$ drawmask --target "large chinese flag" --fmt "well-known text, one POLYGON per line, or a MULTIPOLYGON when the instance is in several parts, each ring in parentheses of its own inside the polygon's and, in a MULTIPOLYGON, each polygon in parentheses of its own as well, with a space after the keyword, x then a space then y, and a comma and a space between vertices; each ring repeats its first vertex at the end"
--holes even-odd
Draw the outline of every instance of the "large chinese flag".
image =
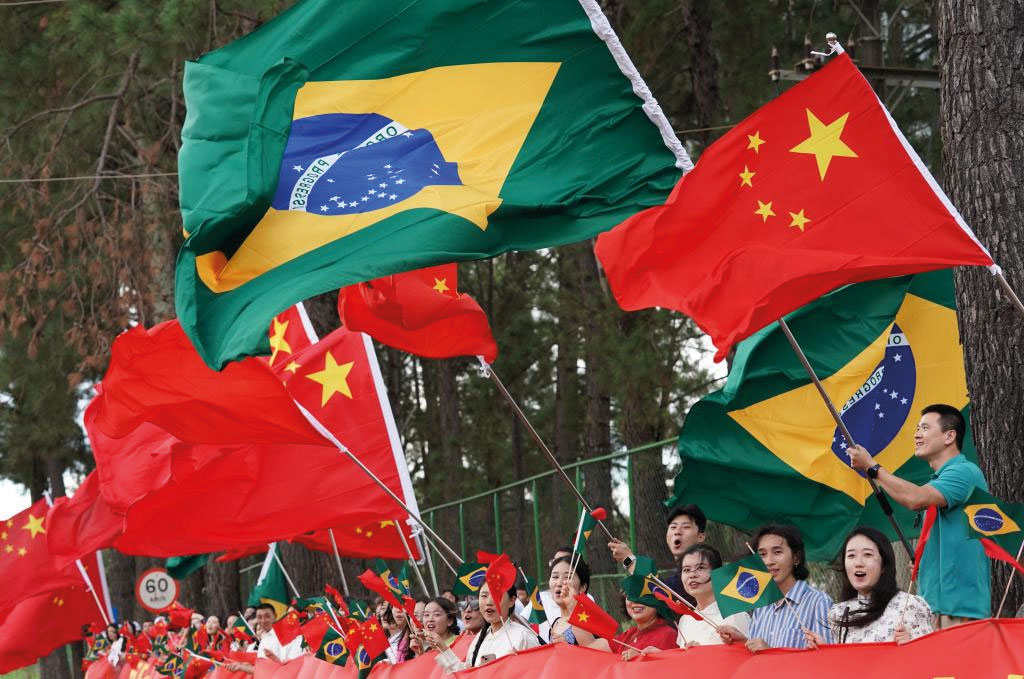
MULTIPOLYGON (((48 655, 63 644, 83 638, 83 627, 103 620, 101 614, 78 571, 73 567, 77 580, 73 583, 41 594, 21 597, 4 617, 0 613, 0 674, 33 664, 41 657, 48 655)), ((103 580, 99 575, 96 557, 86 558, 84 566, 99 593, 103 580)), ((6 580, 2 591, 6 595, 9 590, 6 580)), ((106 596, 101 594, 100 599, 105 601, 106 596)), ((36 540, 43 542, 41 535, 36 540)))
POLYGON ((81 583, 82 577, 74 565, 61 567, 52 559, 47 543, 47 515, 49 507, 45 500, 39 500, 30 507, 0 523, 0 614, 21 601, 32 596, 66 586, 81 583))
POLYGON ((627 310, 659 306, 683 311, 714 339, 719 361, 736 342, 819 296, 845 284, 960 265, 989 265, 993 262, 920 160, 849 57, 842 55, 753 114, 707 149, 694 170, 682 178, 665 204, 638 214, 598 238, 596 249, 618 303, 627 310))
POLYGON ((418 355, 433 358, 480 355, 489 363, 495 360, 498 350, 485 313, 473 298, 457 291, 457 264, 452 263, 388 276, 341 289, 338 303, 339 315, 346 328, 367 333, 381 343, 418 355))

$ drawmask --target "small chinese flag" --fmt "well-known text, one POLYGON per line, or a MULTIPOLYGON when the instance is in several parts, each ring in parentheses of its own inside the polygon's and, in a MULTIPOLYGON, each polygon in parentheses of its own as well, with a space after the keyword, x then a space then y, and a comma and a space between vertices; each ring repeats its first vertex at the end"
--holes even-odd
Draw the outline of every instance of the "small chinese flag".
POLYGON ((507 591, 514 585, 516 577, 516 568, 507 555, 503 553, 495 558, 489 563, 485 575, 485 579, 492 597, 496 601, 507 591))
POLYGON ((320 613, 301 626, 301 633, 310 649, 319 649, 321 645, 323 638, 329 627, 329 621, 326 614, 320 613))
POLYGON ((584 595, 575 594, 576 605, 568 619, 568 623, 590 632, 596 636, 606 639, 612 639, 618 631, 618 623, 597 604, 584 595))
POLYGON ((738 124, 704 152, 695 168, 681 179, 665 204, 643 211, 598 238, 596 249, 617 302, 626 310, 663 306, 686 313, 714 340, 717 361, 725 357, 733 345, 786 314, 845 284, 963 265, 993 265, 992 259, 935 181, 850 58, 842 54, 738 124))
POLYGON ((361 642, 363 647, 369 655, 370 658, 375 658, 386 651, 389 646, 389 642, 380 625, 375 617, 363 622, 361 626, 361 642))
POLYGON ((286 645, 301 634, 301 619, 297 611, 291 608, 281 619, 274 623, 273 628, 278 639, 282 645, 286 645))
POLYGON ((368 569, 357 577, 363 585, 368 589, 380 595, 383 599, 394 607, 401 608, 402 604, 397 598, 382 577, 372 570, 368 569))
POLYGON ((457 264, 451 263, 389 276, 346 287, 340 292, 338 304, 340 318, 345 327, 366 333, 381 343, 418 355, 431 358, 480 355, 490 364, 496 359, 498 351, 486 314, 472 297, 457 292, 457 264))

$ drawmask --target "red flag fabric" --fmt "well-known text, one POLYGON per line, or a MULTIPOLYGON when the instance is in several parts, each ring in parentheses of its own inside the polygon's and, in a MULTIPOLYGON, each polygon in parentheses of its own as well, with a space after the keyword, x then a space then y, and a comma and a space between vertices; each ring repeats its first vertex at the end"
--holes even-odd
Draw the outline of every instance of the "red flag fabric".
POLYGON ((516 577, 516 568, 507 555, 503 553, 490 562, 485 573, 485 579, 492 597, 496 600, 501 597, 501 594, 507 591, 514 585, 516 577))
MULTIPOLYGON (((78 584, 63 587, 41 594, 22 598, 9 611, 0 626, 0 674, 34 664, 37 660, 63 645, 83 638, 83 627, 93 624, 102 625, 102 616, 79 574, 78 584)), ((84 560, 84 565, 96 587, 100 587, 96 559, 92 557, 84 560)), ((2 591, 7 592, 6 584, 2 591)))
POLYGON ((207 659, 198 657, 190 653, 184 675, 184 679, 199 679, 207 673, 213 665, 212 661, 207 659))
POLYGON ((401 608, 401 603, 394 594, 380 575, 369 569, 357 577, 363 585, 369 590, 378 594, 387 602, 393 606, 401 608))
POLYGON ((990 559, 999 560, 1009 564, 1024 575, 1024 568, 1013 555, 998 544, 989 538, 980 538, 985 553, 990 559))
POLYGON ((88 474, 71 497, 62 497, 56 499, 47 516, 47 540, 50 551, 55 561, 68 567, 81 555, 111 546, 123 530, 124 518, 110 507, 100 493, 100 479, 96 470, 88 474))
POLYGON ((419 629, 423 629, 423 623, 415 614, 416 601, 412 598, 406 595, 403 595, 402 600, 402 605, 403 609, 407 614, 408 619, 419 629))
POLYGON ((182 629, 190 627, 193 610, 183 606, 177 602, 174 602, 166 613, 170 629, 178 628, 182 629))
POLYGON ((618 633, 618 623, 595 602, 590 600, 588 596, 578 594, 573 596, 577 602, 567 622, 604 639, 611 639, 618 633))
POLYGON ((653 593, 655 597, 667 605, 672 611, 678 615, 687 615, 699 621, 704 619, 695 609, 680 601, 666 594, 659 589, 655 589, 653 593))
POLYGON ((418 355, 433 358, 482 355, 489 364, 496 359, 498 351, 486 314, 472 297, 457 292, 457 265, 452 263, 384 277, 346 287, 339 294, 338 308, 342 324, 351 330, 365 332, 381 343, 418 355))
POLYGON ((39 500, 28 508, 0 522, 0 581, 3 585, 0 589, 0 617, 20 601, 32 596, 70 585, 77 585, 83 581, 74 565, 62 567, 52 559, 47 542, 47 518, 49 506, 46 500, 39 500))
POLYGON ((349 608, 341 593, 335 588, 329 584, 325 584, 325 594, 331 602, 332 601, 337 610, 347 616, 350 614, 349 608))
POLYGON ((910 578, 910 582, 915 581, 919 571, 922 555, 937 516, 937 509, 934 505, 930 505, 926 510, 918 540, 914 554, 914 561, 910 578))
POLYGON ((355 655, 363 642, 363 630, 359 622, 349 617, 340 619, 345 636, 344 643, 351 654, 355 655))
POLYGON ((319 649, 323 638, 329 627, 329 619, 326 614, 320 613, 301 626, 301 634, 305 640, 309 648, 314 649, 319 649))
POLYGON ((739 123, 704 151, 695 168, 681 179, 664 206, 652 207, 598 237, 596 250, 620 307, 629 310, 658 306, 681 310, 714 339, 717 361, 725 357, 734 343, 840 285, 961 265, 992 265, 992 260, 934 180, 849 57, 843 54, 739 123))
POLYGON ((293 610, 289 610, 287 614, 274 623, 273 628, 278 639, 282 645, 286 645, 300 635, 302 630, 301 618, 297 611, 293 610))
POLYGON ((119 674, 116 668, 110 664, 108 658, 104 656, 91 663, 85 673, 85 679, 117 679, 119 674))
POLYGON ((372 617, 360 625, 361 631, 361 644, 368 654, 370 658, 374 658, 385 652, 389 646, 389 641, 382 628, 375 617, 372 617))
MULTIPOLYGON (((411 527, 404 521, 382 520, 359 525, 335 526, 333 530, 339 553, 342 557, 361 558, 408 559, 408 556, 398 531, 402 530, 414 559, 419 559, 419 550, 416 542, 413 538, 411 527)), ((291 538, 291 542, 303 545, 313 550, 334 554, 327 529, 291 538)))

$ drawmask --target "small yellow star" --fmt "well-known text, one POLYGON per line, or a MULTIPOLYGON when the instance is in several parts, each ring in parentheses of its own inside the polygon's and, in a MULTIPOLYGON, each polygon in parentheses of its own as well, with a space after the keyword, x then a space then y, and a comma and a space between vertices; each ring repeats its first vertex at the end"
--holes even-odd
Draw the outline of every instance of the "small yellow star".
POLYGON ((377 631, 378 627, 376 624, 376 623, 371 622, 370 626, 369 624, 369 629, 372 631, 377 631))
POLYGON ((293 360, 285 366, 284 370, 289 372, 295 374, 298 369, 302 366, 293 360))
POLYGON ((5 540, 7 539, 8 535, 7 531, 3 531, 1 532, 0 533, 0 539, 5 540))
POLYGON ((744 165, 744 171, 738 174, 741 179, 741 186, 747 186, 752 187, 751 178, 757 173, 749 171, 748 167, 744 165))
POLYGON ((58 607, 63 606, 64 602, 64 601, 61 597, 57 596, 55 596, 53 600, 53 603, 57 605, 58 607))
POLYGON ((759 153, 759 146, 766 142, 759 137, 759 131, 755 131, 754 135, 747 135, 749 141, 747 149, 753 149, 755 153, 759 153))
POLYGON ((585 613, 586 612, 581 612, 578 617, 579 622, 587 622, 589 619, 589 614, 585 613))
POLYGON ((36 517, 29 513, 28 522, 22 528, 31 532, 31 537, 34 539, 38 534, 46 532, 43 524, 44 516, 36 517))
POLYGON ((341 393, 351 399, 352 394, 347 382, 347 378, 355 362, 349 362, 339 365, 328 350, 325 359, 325 368, 321 371, 306 375, 307 378, 322 385, 322 407, 326 404, 335 393, 341 393))
POLYGON ((753 213, 762 216, 763 223, 767 221, 768 217, 775 216, 775 214, 772 208, 772 201, 765 203, 759 200, 758 201, 759 208, 753 213))
POLYGON ((362 528, 361 527, 357 527, 356 526, 355 531, 358 534, 362 534, 363 532, 362 528))
POLYGON ((802 208, 798 213, 789 212, 792 219, 791 223, 788 225, 791 227, 798 227, 803 233, 805 224, 812 221, 804 215, 804 211, 802 208))
POLYGON ((366 531, 365 535, 366 535, 367 538, 371 538, 373 534, 373 532, 371 531, 366 531))
POLYGON ((5 546, 5 552, 10 553, 14 551, 14 549, 12 545, 9 544, 5 546))
POLYGON ((12 527, 13 525, 13 521, 12 519, 8 519, 6 523, 7 527, 12 527))
POLYGON ((810 136, 799 144, 790 149, 791 152, 814 155, 818 167, 821 180, 824 180, 827 170, 833 157, 843 157, 858 158, 857 154, 845 143, 840 138, 850 113, 844 114, 827 125, 823 124, 810 110, 806 109, 807 118, 810 136))
POLYGON ((443 293, 449 291, 449 288, 446 282, 446 278, 438 278, 434 278, 435 283, 433 289, 439 293, 443 293))
POLYGON ((280 321, 275 317, 273 320, 273 333, 269 340, 272 351, 271 357, 269 362, 272 366, 279 352, 292 353, 290 346, 285 339, 285 334, 290 321, 280 321))
POLYGON ((22 547, 18 549, 18 555, 23 557, 26 556, 27 552, 26 548, 22 547))

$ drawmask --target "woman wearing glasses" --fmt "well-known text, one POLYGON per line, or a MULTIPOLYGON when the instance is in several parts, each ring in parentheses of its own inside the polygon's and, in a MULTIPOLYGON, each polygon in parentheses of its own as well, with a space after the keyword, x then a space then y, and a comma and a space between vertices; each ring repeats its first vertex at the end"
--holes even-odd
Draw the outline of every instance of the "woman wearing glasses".
POLYGON ((722 566, 722 558, 718 551, 712 546, 699 542, 683 552, 681 562, 681 578, 685 592, 696 600, 697 611, 706 620, 698 620, 687 615, 681 617, 677 626, 677 643, 679 647, 686 648, 699 645, 715 645, 724 643, 715 628, 708 621, 721 625, 728 625, 747 635, 751 617, 745 612, 731 615, 723 619, 716 601, 711 580, 711 571, 722 566))

